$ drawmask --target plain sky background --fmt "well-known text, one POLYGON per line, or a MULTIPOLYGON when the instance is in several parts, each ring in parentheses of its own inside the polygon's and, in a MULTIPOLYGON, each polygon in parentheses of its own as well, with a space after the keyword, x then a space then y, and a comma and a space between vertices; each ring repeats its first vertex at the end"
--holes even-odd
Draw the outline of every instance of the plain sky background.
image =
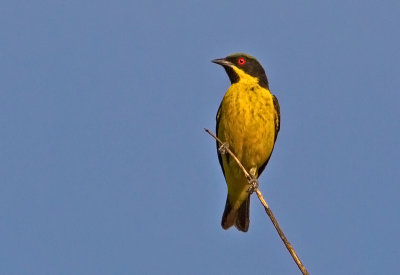
POLYGON ((230 82, 224 70, 209 60, 240 51, 252 54, 264 65, 269 78, 271 91, 278 97, 281 108, 281 129, 271 161, 260 179, 260 187, 286 234, 311 274, 398 274, 400 254, 400 170, 399 166, 400 148, 400 1, 49 1, 2 0, 0 9, 0 274, 300 274, 256 197, 252 197, 250 230, 246 235, 233 229, 225 231, 219 226, 226 198, 226 187, 217 158, 214 140, 203 131, 204 126, 214 130, 216 110, 230 82))

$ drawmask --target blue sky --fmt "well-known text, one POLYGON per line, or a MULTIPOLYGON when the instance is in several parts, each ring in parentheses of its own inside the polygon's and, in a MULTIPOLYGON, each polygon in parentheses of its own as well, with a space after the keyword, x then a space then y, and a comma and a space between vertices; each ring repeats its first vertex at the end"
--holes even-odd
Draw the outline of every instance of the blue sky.
POLYGON ((266 69, 272 92, 278 97, 281 108, 281 129, 271 161, 260 179, 260 187, 286 234, 311 274, 396 274, 400 257, 399 170, 400 141, 400 39, 398 33, 400 6, 398 1, 57 1, 5 1, 0 6, 0 274, 299 274, 297 269, 256 197, 252 198, 250 231, 244 234, 233 229, 225 231, 219 225, 226 197, 226 186, 217 159, 214 140, 202 131, 204 127, 214 130, 216 110, 229 84, 225 71, 209 61, 238 51, 250 53, 259 59, 266 69))

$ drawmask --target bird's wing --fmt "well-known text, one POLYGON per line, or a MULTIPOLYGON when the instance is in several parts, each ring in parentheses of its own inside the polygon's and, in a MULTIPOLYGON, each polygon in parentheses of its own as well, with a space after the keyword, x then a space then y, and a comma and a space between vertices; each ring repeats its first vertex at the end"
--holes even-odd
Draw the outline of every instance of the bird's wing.
POLYGON ((278 100, 274 95, 272 95, 273 99, 274 108, 276 113, 275 116, 275 135, 274 142, 276 141, 278 133, 280 129, 280 108, 278 100))
MULTIPOLYGON (((272 95, 275 112, 274 124, 275 124, 274 142, 274 144, 277 138, 280 128, 280 108, 279 103, 277 99, 274 95, 272 95)), ((262 164, 258 170, 258 176, 260 176, 263 171, 268 163, 269 160, 271 155, 270 155, 266 161, 262 164)), ((271 153, 272 155, 272 152, 271 153)))
MULTIPOLYGON (((222 158, 221 154, 219 150, 220 146, 218 142, 219 141, 216 141, 216 145, 217 149, 218 157, 219 162, 225 178, 225 172, 223 166, 222 158)), ((220 114, 222 103, 222 101, 218 109, 218 111, 216 117, 216 134, 218 137, 218 133, 220 118, 220 114)))

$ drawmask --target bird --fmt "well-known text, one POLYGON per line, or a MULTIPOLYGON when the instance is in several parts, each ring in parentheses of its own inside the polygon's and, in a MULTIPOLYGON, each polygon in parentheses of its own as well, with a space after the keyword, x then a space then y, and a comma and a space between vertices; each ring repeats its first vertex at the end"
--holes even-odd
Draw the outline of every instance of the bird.
MULTIPOLYGON (((269 91, 269 83, 264 69, 256 58, 246 53, 234 53, 226 57, 212 60, 212 62, 222 66, 225 70, 230 80, 231 84, 221 102, 216 117, 216 129, 217 137, 224 143, 223 145, 230 149, 254 178, 258 178, 266 167, 272 153, 280 128, 280 109, 278 99, 269 91)), ((250 220, 249 215, 251 188, 248 180, 241 169, 231 156, 223 152, 217 140, 217 150, 219 162, 227 185, 228 193, 221 223, 222 228, 226 230, 234 225, 239 231, 248 232, 250 220)))

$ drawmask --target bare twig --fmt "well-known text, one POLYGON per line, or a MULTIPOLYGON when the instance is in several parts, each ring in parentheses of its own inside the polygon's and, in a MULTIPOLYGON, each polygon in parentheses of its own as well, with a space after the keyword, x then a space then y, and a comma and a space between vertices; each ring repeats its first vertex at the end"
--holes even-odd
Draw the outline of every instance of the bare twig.
MULTIPOLYGON (((267 214, 270 218, 275 228, 284 244, 303 275, 307 275, 309 274, 307 270, 297 255, 293 247, 288 240, 280 227, 278 222, 275 217, 272 211, 269 207, 262 194, 257 187, 255 190, 260 201, 263 205, 267 214)), ((221 146, 223 146, 227 153, 235 160, 238 165, 242 170, 249 182, 249 184, 258 180, 246 170, 239 160, 231 150, 215 135, 209 130, 205 128, 205 131, 215 139, 216 139, 221 146)))

